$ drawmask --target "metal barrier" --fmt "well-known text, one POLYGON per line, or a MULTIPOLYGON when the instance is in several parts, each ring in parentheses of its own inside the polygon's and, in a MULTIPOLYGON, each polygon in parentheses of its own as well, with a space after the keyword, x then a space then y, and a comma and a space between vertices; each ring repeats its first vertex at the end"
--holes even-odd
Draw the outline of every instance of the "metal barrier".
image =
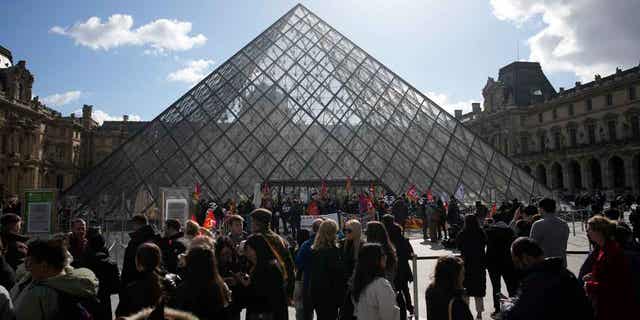
MULTIPOLYGON (((412 258, 412 264, 414 276, 413 287, 414 315, 414 319, 419 319, 419 302, 418 273, 417 271, 418 267, 418 260, 436 260, 444 256, 450 256, 448 255, 418 256, 414 255, 412 258)), ((584 250, 569 250, 565 252, 567 255, 572 254, 576 254, 585 255, 591 252, 584 250)), ((460 257, 460 254, 452 254, 452 256, 460 257)))

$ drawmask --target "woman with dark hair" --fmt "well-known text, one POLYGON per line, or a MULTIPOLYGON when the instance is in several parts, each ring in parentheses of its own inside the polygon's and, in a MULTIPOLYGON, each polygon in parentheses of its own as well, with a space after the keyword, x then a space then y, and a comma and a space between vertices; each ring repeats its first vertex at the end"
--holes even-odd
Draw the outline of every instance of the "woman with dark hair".
POLYGON ((180 284, 176 290, 175 297, 171 304, 175 308, 192 313, 200 319, 205 320, 231 319, 229 309, 231 298, 231 292, 224 282, 218 271, 216 260, 213 250, 203 247, 194 247, 188 250, 186 257, 185 274, 184 281, 180 284))
POLYGON ((398 223, 394 222, 393 216, 389 215, 385 215, 383 218, 383 223, 389 235, 390 240, 397 252, 398 264, 397 272, 393 283, 394 287, 399 291, 397 301, 401 311, 401 319, 405 319, 406 312, 408 309, 410 314, 414 314, 408 283, 413 281, 413 275, 409 265, 409 261, 413 254, 413 249, 407 239, 402 234, 402 228, 398 223))
POLYGON ((279 264, 271 248, 262 234, 254 234, 245 241, 244 252, 249 264, 249 274, 238 274, 239 281, 244 288, 243 298, 246 302, 247 310, 247 320, 261 319, 284 320, 288 320, 286 286, 284 280, 283 274, 279 264))
POLYGON ((381 245, 386 256, 385 277, 393 286, 394 284, 398 266, 398 261, 395 247, 394 247, 389 238, 388 232, 382 223, 377 221, 372 221, 367 224, 367 229, 365 233, 366 237, 367 243, 377 243, 381 245))
POLYGON ((477 319, 481 319, 484 308, 483 299, 486 293, 486 260, 485 249, 487 240, 484 232, 480 226, 478 219, 475 214, 465 215, 463 228, 456 238, 457 247, 460 249, 462 258, 464 262, 464 286, 467 296, 474 297, 477 314, 477 319))
POLYGON ((385 269, 387 264, 385 251, 382 245, 375 243, 368 243, 363 245, 359 251, 359 256, 354 275, 351 293, 354 304, 354 314, 357 319, 378 320, 396 320, 400 319, 400 308, 394 303, 396 294, 391 284, 385 277, 385 269))
POLYGON ((116 316, 126 316, 134 313, 144 308, 155 306, 164 296, 164 287, 162 283, 161 267, 161 250, 157 245, 150 243, 144 243, 137 248, 135 259, 136 270, 143 275, 140 279, 129 284, 120 292, 119 303, 116 312, 116 316))
POLYGON ((587 294, 593 303, 595 312, 596 320, 609 319, 622 319, 627 318, 638 311, 637 303, 634 299, 634 295, 632 286, 630 265, 621 247, 614 238, 616 224, 605 216, 596 215, 587 221, 587 234, 589 239, 597 244, 598 250, 591 271, 583 277, 587 294))
POLYGON ((239 294, 239 281, 235 275, 244 271, 236 247, 235 242, 229 236, 222 236, 215 242, 215 255, 219 273, 232 293, 231 305, 229 307, 232 319, 240 319, 240 314, 242 309, 241 304, 241 298, 239 294))
POLYGON ((88 232, 87 239, 86 249, 83 260, 85 267, 91 270, 96 276, 99 282, 98 292, 97 296, 100 302, 98 314, 93 314, 94 319, 98 320, 103 319, 112 319, 111 294, 117 294, 120 288, 120 275, 117 264, 109 258, 109 254, 104 237, 100 234, 98 230, 88 232))
POLYGON ((338 229, 337 223, 333 220, 327 219, 321 224, 312 246, 312 264, 310 280, 310 294, 316 316, 318 320, 335 320, 338 315, 338 310, 343 301, 344 287, 345 280, 344 275, 344 268, 339 249, 336 245, 336 237, 338 229))
POLYGON ((438 259, 435 269, 434 278, 433 282, 429 285, 426 291, 427 320, 473 320, 473 317, 466 302, 463 297, 464 293, 463 280, 464 282, 464 267, 461 259, 453 256, 446 256, 438 259))

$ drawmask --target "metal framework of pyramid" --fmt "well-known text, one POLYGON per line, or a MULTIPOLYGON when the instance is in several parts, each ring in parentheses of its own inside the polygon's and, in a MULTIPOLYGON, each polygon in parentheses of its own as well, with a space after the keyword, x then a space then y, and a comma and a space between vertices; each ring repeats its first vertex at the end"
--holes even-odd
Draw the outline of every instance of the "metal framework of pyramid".
POLYGON ((312 180, 325 181, 344 179, 380 181, 391 191, 400 194, 414 184, 419 192, 430 188, 436 193, 452 194, 463 184, 466 203, 477 200, 492 201, 516 198, 527 201, 533 196, 548 195, 549 191, 511 161, 465 127, 448 113, 302 5, 297 5, 195 86, 65 192, 66 196, 74 196, 82 206, 96 207, 100 201, 105 213, 114 210, 126 198, 137 203, 136 207, 160 207, 160 187, 192 187, 197 183, 213 197, 224 199, 253 194, 255 184, 273 180, 306 181, 312 180))

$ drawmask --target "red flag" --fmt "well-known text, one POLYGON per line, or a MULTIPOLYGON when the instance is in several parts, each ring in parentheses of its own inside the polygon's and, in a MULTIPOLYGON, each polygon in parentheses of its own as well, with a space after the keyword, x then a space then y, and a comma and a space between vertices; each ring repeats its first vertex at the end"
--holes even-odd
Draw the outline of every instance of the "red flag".
POLYGON ((197 222, 197 220, 194 214, 193 213, 190 217, 190 220, 196 222, 197 222))
POLYGON ((370 198, 373 198, 375 195, 375 187, 373 183, 371 184, 370 185, 369 191, 370 193, 370 198))
POLYGON ((418 198, 419 197, 417 192, 416 189, 415 185, 411 185, 406 194, 410 201, 416 201, 418 198))
POLYGON ((445 200, 444 205, 445 212, 448 212, 448 202, 446 201, 445 200))
POLYGON ((492 205, 490 212, 490 217, 493 217, 494 215, 497 211, 497 206, 495 202, 492 205))
POLYGON ((194 191, 193 196, 194 200, 198 201, 200 199, 201 191, 201 187, 200 183, 196 182, 195 186, 194 187, 194 191))
POLYGON ((215 228, 215 220, 213 212, 213 208, 212 210, 211 208, 207 210, 207 212, 205 220, 203 224, 203 227, 209 230, 211 230, 214 226, 215 228))
POLYGON ((345 188, 347 193, 350 193, 351 191, 352 186, 351 183, 351 178, 352 177, 348 176, 347 175, 346 186, 345 188))
POLYGON ((325 181, 323 179, 322 181, 320 194, 321 198, 325 198, 327 193, 327 186, 325 181))
POLYGON ((268 182, 264 182, 263 186, 262 191, 264 194, 269 194, 270 192, 270 190, 268 182))
POLYGON ((433 202, 434 200, 430 187, 427 191, 427 201, 429 202, 433 202))

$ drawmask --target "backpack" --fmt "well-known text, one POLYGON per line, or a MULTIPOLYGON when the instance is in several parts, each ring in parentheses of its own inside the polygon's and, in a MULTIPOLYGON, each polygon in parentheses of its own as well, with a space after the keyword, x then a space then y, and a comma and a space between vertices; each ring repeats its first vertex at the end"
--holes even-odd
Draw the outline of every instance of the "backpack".
POLYGON ((66 319, 89 320, 94 320, 93 314, 97 310, 99 303, 95 297, 85 299, 76 297, 56 289, 51 288, 56 291, 58 295, 58 307, 59 305, 58 314, 53 318, 61 320, 66 319))

